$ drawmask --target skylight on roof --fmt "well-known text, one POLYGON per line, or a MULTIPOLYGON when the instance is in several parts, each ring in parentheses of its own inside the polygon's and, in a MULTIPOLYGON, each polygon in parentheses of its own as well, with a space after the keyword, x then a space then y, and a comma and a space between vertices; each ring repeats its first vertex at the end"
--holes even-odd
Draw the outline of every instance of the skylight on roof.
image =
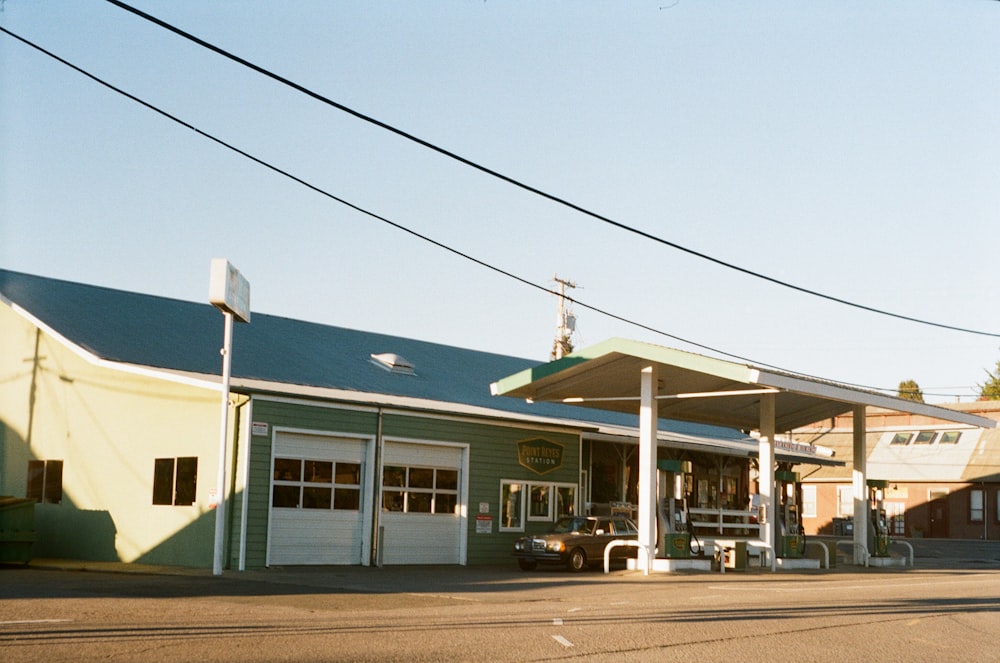
POLYGON ((399 374, 410 375, 415 375, 413 364, 404 358, 394 353, 382 353, 380 354, 371 354, 370 356, 372 363, 390 372, 399 374))

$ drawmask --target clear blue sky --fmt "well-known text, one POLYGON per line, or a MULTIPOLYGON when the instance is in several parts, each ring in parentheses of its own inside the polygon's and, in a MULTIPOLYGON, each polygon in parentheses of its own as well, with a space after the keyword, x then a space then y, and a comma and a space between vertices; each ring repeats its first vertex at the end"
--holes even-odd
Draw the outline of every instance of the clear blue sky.
MULTIPOLYGON (((136 2, 135 6, 334 100, 620 222, 740 266, 858 303, 947 324, 1000 333, 1000 3, 984 0, 885 2, 477 2, 136 2)), ((482 268, 325 198, 154 114, 8 37, 0 34, 0 268, 196 301, 206 301, 210 259, 225 256, 249 278, 254 311, 546 360, 555 334, 556 298, 482 268)), ((50 2, 4 1, 0 25, 216 136, 379 215, 545 287, 556 273, 583 286, 571 293, 585 302, 682 338, 765 363, 835 380, 894 389, 902 379, 915 379, 927 393, 972 395, 1000 357, 1000 339, 921 327, 788 291, 616 229, 531 195, 298 94, 102 1, 50 2)), ((692 350, 684 343, 576 307, 579 347, 617 335, 692 350)))

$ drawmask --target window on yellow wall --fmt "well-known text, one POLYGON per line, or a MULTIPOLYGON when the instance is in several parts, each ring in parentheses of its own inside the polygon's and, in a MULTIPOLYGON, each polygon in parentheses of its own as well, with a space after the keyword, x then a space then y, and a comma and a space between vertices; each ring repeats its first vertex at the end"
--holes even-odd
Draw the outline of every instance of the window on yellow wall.
POLYGON ((197 457, 180 457, 178 458, 165 458, 155 459, 154 464, 153 492, 152 501, 153 505, 163 505, 186 506, 194 504, 196 498, 197 476, 197 457))
POLYGON ((28 462, 28 475, 26 497, 42 503, 57 504, 61 503, 62 495, 63 460, 33 460, 28 462))

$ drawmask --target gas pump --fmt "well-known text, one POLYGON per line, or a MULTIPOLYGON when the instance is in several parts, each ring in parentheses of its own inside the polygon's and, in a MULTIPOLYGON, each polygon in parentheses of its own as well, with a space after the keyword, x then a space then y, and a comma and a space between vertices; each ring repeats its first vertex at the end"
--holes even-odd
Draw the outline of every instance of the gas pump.
POLYGON ((889 528, 883 501, 885 490, 888 486, 888 481, 868 479, 866 483, 868 488, 869 506, 868 538, 872 556, 877 557, 889 557, 889 528))
POLYGON ((779 470, 775 472, 775 481, 779 500, 775 525, 778 529, 778 556, 784 558, 800 558, 805 552, 805 542, 804 529, 801 522, 801 486, 799 474, 795 472, 779 470))
POLYGON ((693 470, 690 461, 668 460, 658 460, 657 465, 657 478, 658 496, 657 500, 658 524, 658 558, 689 558, 691 553, 690 545, 691 537, 687 515, 686 486, 686 476, 693 470))

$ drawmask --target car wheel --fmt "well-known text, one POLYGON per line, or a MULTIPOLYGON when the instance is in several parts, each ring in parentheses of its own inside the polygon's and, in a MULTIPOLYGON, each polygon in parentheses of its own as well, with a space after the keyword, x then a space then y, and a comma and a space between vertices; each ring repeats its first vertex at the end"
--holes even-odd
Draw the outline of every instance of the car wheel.
POLYGON ((581 571, 585 568, 587 563, 586 556, 583 550, 579 548, 575 548, 570 554, 567 560, 567 565, 570 570, 577 572, 581 571))
POLYGON ((521 558, 522 559, 518 559, 518 564, 520 568, 525 571, 531 571, 537 569, 537 562, 534 560, 525 559, 521 558))

